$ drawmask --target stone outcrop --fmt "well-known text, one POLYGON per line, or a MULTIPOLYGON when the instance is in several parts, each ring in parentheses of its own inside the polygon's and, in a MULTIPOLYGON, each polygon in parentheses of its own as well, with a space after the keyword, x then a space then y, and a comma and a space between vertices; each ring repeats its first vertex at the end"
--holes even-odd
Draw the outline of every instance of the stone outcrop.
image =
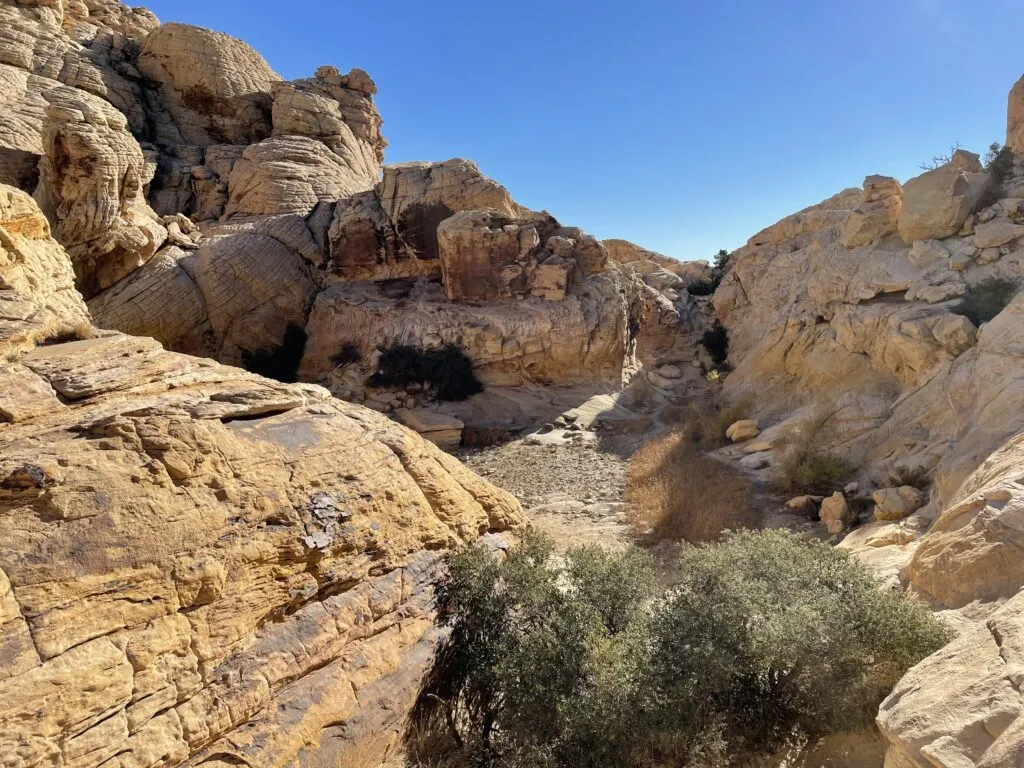
POLYGON ((269 137, 271 131, 272 85, 281 79, 257 52, 243 42, 224 34, 184 24, 165 23, 146 36, 138 57, 138 70, 156 85, 172 120, 159 126, 156 141, 170 145, 181 144, 204 147, 216 144, 250 144, 269 137))
POLYGON ((956 234, 979 203, 989 184, 988 176, 983 172, 978 156, 957 148, 948 163, 908 181, 903 187, 903 201, 898 220, 898 231, 905 243, 910 244, 917 240, 945 238, 956 234))
POLYGON ((1008 98, 1007 121, 1007 135, 1005 145, 1018 154, 1024 154, 1024 75, 1011 90, 1008 98))
POLYGON ((953 643, 912 669, 881 708, 877 722, 889 745, 886 767, 979 766, 1009 768, 1021 762, 1020 664, 1014 649, 1021 644, 1021 527, 1020 448, 1024 435, 1024 340, 1021 322, 1024 299, 1014 291, 1024 260, 1019 191, 1023 180, 1019 159, 1007 167, 999 185, 970 153, 957 152, 950 163, 903 184, 901 203, 897 182, 870 176, 857 196, 849 190, 767 228, 732 255, 729 269, 713 299, 717 316, 729 333, 729 362, 735 367, 724 384, 727 398, 754 397, 757 415, 771 414, 773 434, 813 425, 816 451, 835 452, 857 463, 857 491, 837 493, 823 500, 820 515, 840 544, 874 569, 881 581, 943 612, 961 633, 953 643), (982 287, 1001 280, 1005 295, 974 315, 982 287), (867 519, 869 495, 874 499, 873 522, 867 519))
POLYGON ((842 245, 849 248, 865 245, 895 232, 897 229, 903 203, 903 191, 899 182, 890 177, 874 175, 866 178, 863 185, 864 190, 860 203, 851 213, 844 224, 840 238, 842 245))
POLYGON ((166 351, 154 340, 92 330, 81 298, 72 290, 70 259, 49 236, 48 224, 25 193, 0 186, 0 299, 4 304, 0 347, 0 516, 6 529, 0 548, 0 758, 5 765, 321 765, 334 764, 369 744, 383 752, 402 728, 402 718, 437 636, 431 621, 431 586, 443 549, 519 523, 519 504, 404 427, 362 407, 337 400, 317 386, 282 384, 212 362, 166 351), (78 341, 51 335, 75 325, 78 341))

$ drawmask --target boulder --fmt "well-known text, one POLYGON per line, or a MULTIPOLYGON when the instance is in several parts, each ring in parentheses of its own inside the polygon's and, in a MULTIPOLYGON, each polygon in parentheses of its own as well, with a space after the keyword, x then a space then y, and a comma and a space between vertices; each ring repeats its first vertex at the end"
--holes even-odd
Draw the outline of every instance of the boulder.
POLYGON ((322 142, 305 136, 277 136, 247 147, 237 162, 233 164, 228 182, 229 196, 225 212, 226 217, 286 214, 308 215, 319 202, 332 202, 372 189, 377 180, 378 169, 361 156, 355 160, 341 157, 322 142))
POLYGON ((902 207, 902 188, 898 181, 890 177, 874 175, 866 178, 863 187, 864 191, 859 205, 852 211, 843 227, 840 240, 845 247, 851 248, 868 244, 875 240, 895 232, 902 207))
POLYGON ((830 535, 836 535, 845 531, 856 519, 846 500, 845 496, 840 492, 835 492, 832 496, 825 498, 819 508, 819 519, 824 522, 830 535))
POLYGON ((761 433, 759 427, 757 420, 740 420, 729 426, 726 431, 726 437, 734 443, 752 439, 761 433))
POLYGON ((816 497, 808 495, 802 495, 788 500, 785 505, 786 510, 809 516, 817 517, 818 508, 823 500, 821 497, 816 497))
POLYGON ((979 249, 996 248, 1009 244, 1013 241, 1024 236, 1024 226, 1019 225, 1006 218, 997 218, 987 223, 976 225, 974 232, 974 243, 979 249))
POLYGON ((1024 594, 1013 597, 989 619, 970 626, 947 646, 928 657, 907 673, 879 709, 877 724, 888 743, 886 765, 914 768, 930 768, 934 766, 967 766, 1010 768, 1024 764, 1024 709, 1020 694, 1021 679, 1024 675, 1024 594))
POLYGON ((917 511, 924 504, 924 495, 922 491, 910 486, 902 486, 891 488, 882 488, 873 493, 872 498, 875 504, 874 519, 878 521, 889 521, 902 520, 917 511))
POLYGON ((957 233, 978 204, 989 184, 989 178, 981 169, 977 156, 957 149, 951 162, 926 172, 906 183, 903 188, 903 202, 898 221, 898 231, 904 242, 910 244, 917 240, 942 239, 957 233))
POLYGON ((449 415, 426 409, 414 409, 402 408, 395 411, 395 418, 440 448, 447 451, 455 451, 460 447, 464 422, 459 419, 449 415))
POLYGON ((54 223, 54 235, 70 254, 80 289, 87 299, 113 285, 153 257, 167 238, 166 228, 144 198, 144 188, 149 179, 141 148, 129 131, 125 117, 108 103, 77 89, 59 87, 47 92, 46 129, 37 196, 43 210, 54 223))
POLYGON ((281 79, 260 55, 244 42, 225 34, 185 24, 164 23, 147 36, 138 57, 138 70, 156 85, 170 119, 156 124, 157 138, 167 144, 186 144, 203 147, 221 143, 248 144, 265 139, 271 135, 272 85, 281 79))
POLYGON ((536 223, 523 220, 512 220, 493 210, 461 212, 445 220, 438 228, 439 253, 446 295, 453 301, 490 301, 526 295, 533 283, 537 266, 537 256, 542 238, 536 223))
MULTIPOLYGON (((0 186, 0 226, 6 238, 0 242, 0 348, 13 350, 32 345, 38 340, 74 333, 90 325, 90 318, 84 302, 75 289, 73 271, 65 252, 51 237, 49 224, 28 194, 11 187, 0 186)), ((0 391, 12 391, 0 386, 0 391)))

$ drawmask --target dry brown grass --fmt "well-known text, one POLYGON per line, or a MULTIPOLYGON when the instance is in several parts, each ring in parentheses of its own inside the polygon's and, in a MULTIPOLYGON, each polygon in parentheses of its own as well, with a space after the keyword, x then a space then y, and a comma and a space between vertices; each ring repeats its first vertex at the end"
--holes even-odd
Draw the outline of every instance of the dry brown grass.
POLYGON ((706 449, 714 449, 727 444, 726 431, 734 422, 752 417, 754 410, 754 404, 752 400, 744 399, 728 405, 720 406, 702 406, 692 402, 682 405, 677 404, 664 407, 659 414, 660 421, 668 427, 682 426, 681 431, 687 434, 691 440, 706 449))
POLYGON ((501 427, 490 427, 466 426, 462 433, 461 444, 462 448, 484 448, 502 444, 512 441, 516 435, 509 429, 501 427))
POLYGON ((684 430, 655 438, 641 447, 632 458, 628 467, 626 500, 630 505, 629 520, 641 535, 650 532, 655 539, 697 543, 717 540, 724 531, 753 527, 757 521, 751 507, 751 483, 743 474, 729 465, 700 453, 689 434, 684 430))

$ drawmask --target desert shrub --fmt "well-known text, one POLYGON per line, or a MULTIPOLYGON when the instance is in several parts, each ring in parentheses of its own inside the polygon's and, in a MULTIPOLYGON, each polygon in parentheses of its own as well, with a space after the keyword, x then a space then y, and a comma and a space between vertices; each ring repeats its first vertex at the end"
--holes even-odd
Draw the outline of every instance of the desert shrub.
POLYGON ((510 429, 502 427, 493 427, 465 426, 462 432, 461 443, 462 448, 482 448, 507 443, 514 439, 515 435, 510 429))
POLYGON ((725 362, 728 356, 728 348, 729 344, 728 333, 724 326, 716 325, 711 329, 705 331, 701 338, 701 343, 705 348, 715 363, 720 364, 725 362))
POLYGON ((726 432, 729 426, 737 421, 751 418, 754 412, 754 400, 745 398, 722 406, 704 407, 692 403, 685 406, 675 406, 662 412, 662 420, 664 424, 682 423, 684 432, 692 442, 706 449, 719 448, 727 443, 726 432))
POLYGON ((954 141, 947 153, 933 156, 930 160, 924 162, 918 166, 921 170, 926 171, 934 170, 951 162, 956 151, 960 149, 961 145, 958 141, 954 141))
POLYGON ((293 383, 297 381, 298 369, 304 353, 307 336, 303 328, 295 325, 289 325, 285 332, 281 345, 275 348, 256 350, 242 350, 242 363, 245 370, 285 383, 293 383))
POLYGON ((710 727, 725 735, 731 754, 767 753, 798 740, 870 724, 882 699, 910 666, 942 646, 949 638, 947 631, 919 604, 906 602, 895 592, 879 589, 868 570, 845 552, 778 531, 734 533, 715 546, 685 549, 679 561, 679 581, 652 622, 651 687, 660 693, 663 717, 657 729, 697 736, 710 727))
POLYGON ((832 453, 811 451, 805 454, 797 461, 782 461, 782 468, 785 476, 786 490, 799 493, 826 495, 830 494, 845 484, 853 473, 853 469, 845 459, 832 453))
POLYGON ((686 286, 687 292, 693 296, 706 296, 714 294, 721 280, 712 278, 693 281, 686 286))
POLYGON ((441 623, 451 627, 451 633, 438 652, 414 708, 413 723, 421 730, 443 731, 480 766, 622 766, 639 734, 632 711, 638 703, 640 675, 634 673, 637 629, 645 623, 654 581, 648 559, 637 552, 617 556, 591 548, 568 553, 564 568, 553 561, 551 541, 537 534, 529 534, 500 562, 479 546, 471 546, 450 557, 448 575, 438 589, 437 604, 441 623))
POLYGON ((95 331, 89 323, 83 322, 71 326, 63 327, 50 333, 42 338, 36 341, 36 346, 49 346, 95 338, 95 331))
POLYGON ((847 553, 780 532, 733 533, 716 545, 683 549, 676 583, 665 592, 656 587, 649 559, 634 550, 623 555, 583 548, 556 560, 549 541, 531 533, 501 561, 474 544, 450 556, 448 573, 437 590, 440 622, 451 628, 421 689, 411 722, 419 745, 427 734, 446 742, 444 766, 469 764, 483 768, 642 768, 649 765, 724 766, 804 740, 870 723, 881 700, 908 668, 946 642, 949 634, 920 605, 903 601, 897 592, 879 590, 869 572, 847 553))
POLYGON ((1014 169, 1014 152, 1008 147, 997 142, 993 142, 990 146, 984 161, 985 168, 996 187, 1001 187, 1012 174, 1014 169))
POLYGON ((725 249, 720 249, 715 256, 713 260, 713 265, 714 269, 719 270, 724 273, 728 271, 731 254, 725 249))
POLYGON ((970 287, 967 293, 952 309, 953 313, 967 317, 975 326, 979 326, 994 319, 1010 302, 1017 292, 1018 288, 1016 281, 993 277, 980 282, 970 287))
POLYGON ((856 470, 847 459, 835 453, 819 448, 833 439, 835 411, 829 408, 819 408, 816 412, 799 422, 777 444, 779 459, 779 474, 778 483, 780 490, 793 493, 827 495, 842 487, 856 470))
POLYGON ((332 356, 330 360, 332 365, 336 367, 344 366, 361 361, 363 356, 359 347, 355 344, 351 342, 345 342, 338 352, 332 356))
POLYGON ((483 386, 474 374, 472 362, 459 346, 451 345, 426 350, 408 345, 395 344, 381 349, 379 369, 370 379, 369 384, 376 387, 407 387, 415 383, 433 388, 437 397, 442 400, 461 401, 483 391, 483 386))
POLYGON ((889 473, 889 482, 895 486, 908 486, 923 490, 930 484, 931 480, 930 471, 925 466, 908 466, 902 465, 893 468, 889 473))
POLYGON ((626 500, 629 505, 628 518, 639 534, 650 532, 654 539, 696 543, 715 540, 726 530, 752 526, 755 522, 750 509, 751 484, 743 474, 728 464, 700 453, 687 433, 680 431, 652 439, 643 445, 630 460, 627 472, 626 500))

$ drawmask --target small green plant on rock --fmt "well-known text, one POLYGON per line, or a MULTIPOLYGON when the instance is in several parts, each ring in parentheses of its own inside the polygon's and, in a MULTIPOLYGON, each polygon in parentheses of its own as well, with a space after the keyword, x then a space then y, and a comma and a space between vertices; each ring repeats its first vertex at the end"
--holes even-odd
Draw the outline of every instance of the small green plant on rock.
POLYGON ((993 277, 980 282, 971 287, 964 296, 951 310, 955 314, 961 315, 969 319, 975 326, 979 326, 994 319, 1007 306, 1017 293, 1019 287, 1015 281, 1003 278, 993 277))

